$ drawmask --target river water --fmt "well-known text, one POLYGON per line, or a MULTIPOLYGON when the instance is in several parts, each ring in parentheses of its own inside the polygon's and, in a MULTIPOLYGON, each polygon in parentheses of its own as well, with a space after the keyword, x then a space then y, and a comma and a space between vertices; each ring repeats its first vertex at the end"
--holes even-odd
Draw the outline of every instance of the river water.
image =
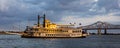
POLYGON ((22 38, 18 35, 0 35, 0 48, 120 48, 120 35, 100 35, 102 36, 96 35, 91 35, 86 38, 22 38))

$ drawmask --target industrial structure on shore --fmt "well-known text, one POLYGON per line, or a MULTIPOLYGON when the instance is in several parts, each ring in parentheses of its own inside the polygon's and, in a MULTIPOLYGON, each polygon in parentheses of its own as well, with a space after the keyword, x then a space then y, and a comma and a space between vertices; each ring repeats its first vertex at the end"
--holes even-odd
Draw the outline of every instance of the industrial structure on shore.
POLYGON ((31 27, 32 26, 27 26, 25 31, 24 32, 21 36, 22 37, 31 38, 35 38, 33 37, 37 38, 38 37, 43 38, 47 38, 45 37, 50 38, 52 37, 53 38, 73 38, 78 37, 76 38, 81 37, 85 37, 89 34, 87 33, 82 31, 82 28, 76 28, 75 29, 74 24, 64 25, 58 25, 54 23, 52 23, 48 20, 46 18, 45 13, 43 16, 39 16, 38 14, 38 20, 37 24, 31 27), (40 19, 43 19, 43 23, 41 25, 40 23, 40 19))

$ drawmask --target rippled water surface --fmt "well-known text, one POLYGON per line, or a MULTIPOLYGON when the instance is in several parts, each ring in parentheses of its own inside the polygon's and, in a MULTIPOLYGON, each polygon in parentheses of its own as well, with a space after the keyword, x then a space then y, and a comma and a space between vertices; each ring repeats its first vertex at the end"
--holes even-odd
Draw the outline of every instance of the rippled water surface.
POLYGON ((0 35, 0 48, 120 48, 120 35, 102 35, 100 36, 96 35, 91 35, 86 38, 22 38, 18 35, 0 35))

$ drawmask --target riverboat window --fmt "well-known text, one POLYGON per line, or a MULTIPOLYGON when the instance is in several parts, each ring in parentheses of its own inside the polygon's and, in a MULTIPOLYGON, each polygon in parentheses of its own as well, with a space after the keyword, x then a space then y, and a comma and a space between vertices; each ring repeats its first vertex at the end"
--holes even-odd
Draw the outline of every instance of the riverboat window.
POLYGON ((81 29, 80 32, 82 32, 81 29))
POLYGON ((31 28, 30 30, 32 30, 31 28))
POLYGON ((67 30, 63 30, 63 32, 69 32, 67 30))
POLYGON ((35 31, 39 31, 39 29, 34 29, 35 31))

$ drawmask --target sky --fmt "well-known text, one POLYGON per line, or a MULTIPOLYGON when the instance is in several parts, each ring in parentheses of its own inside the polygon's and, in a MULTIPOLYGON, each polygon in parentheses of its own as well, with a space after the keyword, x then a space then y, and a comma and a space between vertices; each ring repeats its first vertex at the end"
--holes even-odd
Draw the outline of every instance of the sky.
POLYGON ((120 20, 119 22, 120 16, 120 0, 0 0, 0 30, 23 30, 25 29, 27 25, 31 25, 30 26, 37 23, 37 15, 43 16, 43 14, 46 14, 47 19, 48 19, 57 24, 63 24, 76 23, 76 26, 80 26, 77 24, 81 23, 80 27, 81 26, 83 26, 88 25, 94 23, 98 21, 108 22, 112 24, 115 24, 120 25, 120 20))

